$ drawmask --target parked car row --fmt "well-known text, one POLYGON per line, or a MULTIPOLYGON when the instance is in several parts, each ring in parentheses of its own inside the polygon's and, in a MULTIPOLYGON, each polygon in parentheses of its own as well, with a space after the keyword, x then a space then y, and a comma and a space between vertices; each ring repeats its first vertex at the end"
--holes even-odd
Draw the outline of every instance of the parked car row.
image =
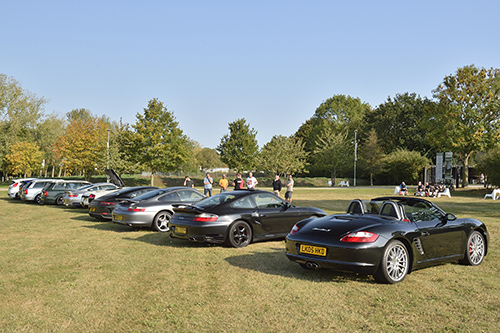
MULTIPOLYGON (((489 234, 485 225, 480 220, 469 218, 457 218, 426 199, 413 197, 380 197, 369 201, 352 200, 344 214, 327 215, 323 210, 312 207, 297 207, 270 192, 259 190, 240 190, 225 192, 207 198, 196 189, 185 187, 157 188, 150 186, 138 186, 117 189, 103 193, 99 192, 88 195, 89 204, 88 213, 93 218, 128 226, 132 228, 150 228, 156 231, 168 233, 171 237, 192 242, 221 243, 237 248, 246 246, 257 241, 285 239, 285 253, 288 259, 307 269, 318 269, 322 268, 373 275, 377 282, 394 284, 400 282, 414 270, 443 263, 456 261, 462 264, 474 266, 481 264, 488 252, 489 234)), ((46 190, 72 186, 72 182, 50 180, 46 190)), ((92 184, 67 193, 84 192, 94 186, 103 188, 104 184, 92 184)), ((57 204, 59 196, 52 194, 47 196, 57 204)), ((10 197, 16 196, 9 192, 10 197)))

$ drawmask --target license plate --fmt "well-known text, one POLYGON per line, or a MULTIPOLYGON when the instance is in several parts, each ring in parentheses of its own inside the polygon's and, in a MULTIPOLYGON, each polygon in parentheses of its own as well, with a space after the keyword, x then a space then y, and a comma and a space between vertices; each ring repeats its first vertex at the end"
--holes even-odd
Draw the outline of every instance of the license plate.
POLYGON ((122 221, 123 220, 123 216, 121 215, 114 215, 114 219, 118 221, 122 221))
POLYGON ((89 210, 91 212, 95 212, 96 211, 94 207, 90 207, 89 210))
POLYGON ((327 249, 323 247, 319 247, 307 245, 300 245, 300 252, 306 254, 310 254, 320 256, 326 256, 326 251, 327 249))
POLYGON ((184 227, 175 227, 175 233, 180 234, 185 234, 187 233, 187 229, 184 227))

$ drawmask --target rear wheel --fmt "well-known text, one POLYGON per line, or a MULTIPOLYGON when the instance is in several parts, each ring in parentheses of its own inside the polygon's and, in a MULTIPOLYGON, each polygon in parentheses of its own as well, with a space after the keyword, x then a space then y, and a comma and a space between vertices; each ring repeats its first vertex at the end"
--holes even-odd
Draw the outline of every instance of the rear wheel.
POLYGON ((34 201, 40 205, 43 205, 44 204, 42 200, 41 199, 41 195, 39 194, 35 197, 34 201))
POLYGON ((409 256, 407 248, 405 247, 403 243, 397 240, 393 240, 387 245, 377 271, 374 275, 375 280, 379 282, 393 284, 402 281, 407 275, 409 267, 409 256))
POLYGON ((247 246, 251 242, 252 238, 252 231, 250 227, 247 222, 241 221, 236 221, 230 226, 226 241, 228 245, 236 248, 243 247, 247 246))
POLYGON ((62 195, 60 196, 58 196, 55 201, 58 206, 60 206, 64 205, 64 200, 62 195))
POLYGON ((466 265, 476 266, 481 264, 484 258, 486 250, 484 237, 481 233, 477 231, 473 231, 470 235, 467 241, 466 246, 464 258, 459 262, 466 265))
POLYGON ((172 216, 168 211, 160 211, 155 217, 152 226, 153 230, 160 232, 165 232, 169 231, 168 222, 171 220, 172 216))

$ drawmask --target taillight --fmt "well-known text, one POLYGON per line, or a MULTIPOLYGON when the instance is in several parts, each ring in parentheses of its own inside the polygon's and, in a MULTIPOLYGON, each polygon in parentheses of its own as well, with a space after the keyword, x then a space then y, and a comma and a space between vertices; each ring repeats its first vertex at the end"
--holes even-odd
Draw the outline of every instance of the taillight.
POLYGON ((44 196, 48 197, 49 195, 48 191, 45 191, 44 194, 44 196))
POLYGON ((290 235, 294 235, 300 228, 296 225, 294 225, 290 232, 290 235))
POLYGON ((14 188, 17 187, 19 183, 16 183, 12 184, 13 189, 14 188))
POLYGON ((377 234, 365 231, 357 231, 359 232, 354 232, 349 234, 341 239, 342 242, 365 243, 370 243, 374 242, 378 239, 379 235, 377 234))
POLYGON ((133 207, 129 208, 128 207, 127 211, 132 212, 144 212, 145 210, 145 208, 131 208, 133 207))
POLYGON ((200 215, 196 215, 193 219, 193 221, 202 222, 213 222, 217 221, 218 217, 217 215, 201 214, 200 215))
POLYGON ((78 197, 78 195, 76 194, 69 194, 68 197, 78 197))
POLYGON ((112 202, 99 202, 99 205, 106 206, 114 205, 116 203, 112 202))
POLYGON ((28 190, 26 188, 24 191, 25 196, 27 193, 28 195, 28 190))
POLYGON ((89 199, 95 199, 95 194, 90 194, 89 197, 89 199))

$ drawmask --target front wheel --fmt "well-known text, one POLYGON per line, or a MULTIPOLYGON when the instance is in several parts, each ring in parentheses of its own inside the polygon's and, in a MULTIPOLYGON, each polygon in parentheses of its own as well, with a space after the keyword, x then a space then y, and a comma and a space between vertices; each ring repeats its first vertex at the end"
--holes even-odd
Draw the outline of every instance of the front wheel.
POLYGON ((405 247, 403 243, 397 240, 392 240, 387 246, 384 252, 378 269, 374 276, 375 280, 379 282, 393 284, 402 281, 406 276, 409 269, 409 256, 407 248, 405 247))
POLYGON ((172 217, 172 216, 169 212, 165 211, 160 211, 155 217, 152 226, 153 230, 160 232, 165 232, 169 231, 169 229, 168 224, 172 217))
POLYGON ((481 264, 485 256, 486 249, 484 236, 478 231, 473 231, 470 235, 467 241, 466 246, 464 258, 459 262, 462 264, 474 266, 481 264))
POLYGON ((251 242, 252 238, 252 231, 250 227, 247 222, 241 221, 236 221, 230 226, 226 241, 229 245, 236 248, 243 247, 247 246, 251 242))

